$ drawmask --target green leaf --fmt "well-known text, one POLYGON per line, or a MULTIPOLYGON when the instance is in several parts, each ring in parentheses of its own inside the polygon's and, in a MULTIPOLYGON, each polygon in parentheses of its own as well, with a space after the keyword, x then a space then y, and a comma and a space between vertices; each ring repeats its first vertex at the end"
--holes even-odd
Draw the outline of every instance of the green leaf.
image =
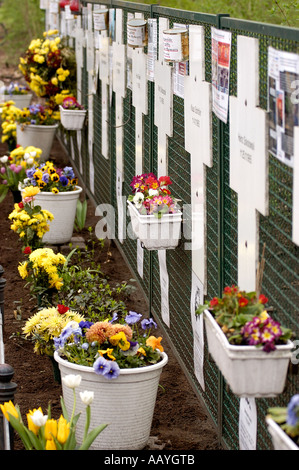
POLYGON ((85 440, 80 447, 79 450, 88 450, 90 446, 97 437, 107 426, 107 424, 102 424, 104 425, 101 425, 90 432, 85 440))

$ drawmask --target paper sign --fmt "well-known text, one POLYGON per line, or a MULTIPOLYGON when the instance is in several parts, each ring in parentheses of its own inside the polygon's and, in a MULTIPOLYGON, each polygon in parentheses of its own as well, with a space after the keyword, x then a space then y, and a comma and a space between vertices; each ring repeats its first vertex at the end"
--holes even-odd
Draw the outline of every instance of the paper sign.
POLYGON ((211 28, 212 40, 212 88, 213 110, 217 117, 225 123, 227 123, 229 96, 229 85, 230 63, 231 37, 231 32, 211 28))
POLYGON ((257 426, 257 413, 255 399, 253 398, 240 398, 239 424, 239 444, 240 450, 256 450, 257 426))

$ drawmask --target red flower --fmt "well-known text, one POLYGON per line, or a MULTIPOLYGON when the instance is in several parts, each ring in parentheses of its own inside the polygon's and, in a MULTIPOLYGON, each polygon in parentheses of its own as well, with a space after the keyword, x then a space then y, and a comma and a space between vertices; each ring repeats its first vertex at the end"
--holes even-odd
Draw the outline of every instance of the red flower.
POLYGON ((259 297, 259 302, 263 304, 266 304, 268 302, 268 298, 264 295, 262 293, 259 297))
POLYGON ((162 176, 159 178, 159 182, 161 186, 166 186, 172 184, 172 182, 169 176, 162 176))
POLYGON ((24 206, 23 202, 19 202, 18 205, 22 210, 24 207, 24 206))
POLYGON ((70 308, 66 306, 61 304, 58 304, 57 307, 58 312, 61 314, 62 314, 66 313, 69 309, 70 308))
POLYGON ((23 251, 24 254, 30 254, 32 251, 30 247, 31 246, 27 246, 23 251))
POLYGON ((224 288, 224 293, 226 294, 230 294, 232 292, 231 287, 228 286, 224 288))
POLYGON ((210 301, 210 307, 213 307, 218 305, 218 299, 219 298, 215 297, 210 301))
POLYGON ((239 301, 239 306, 242 307, 246 306, 248 303, 248 299, 244 298, 246 297, 241 297, 240 299, 239 297, 238 303, 239 301))

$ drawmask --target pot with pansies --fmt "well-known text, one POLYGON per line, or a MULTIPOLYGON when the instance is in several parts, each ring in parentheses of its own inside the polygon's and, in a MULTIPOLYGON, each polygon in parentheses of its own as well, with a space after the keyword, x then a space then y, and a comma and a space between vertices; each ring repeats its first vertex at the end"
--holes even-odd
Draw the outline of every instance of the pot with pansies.
POLYGON ((19 84, 19 83, 12 82, 7 86, 5 86, 3 90, 0 90, 0 94, 2 92, 5 101, 13 101, 15 106, 20 109, 28 107, 30 104, 33 96, 28 86, 19 84))
POLYGON ((164 176, 158 177, 152 173, 135 176, 132 180, 130 184, 132 192, 128 197, 127 203, 131 221, 132 236, 140 240, 141 246, 149 250, 175 249, 178 245, 181 234, 181 228, 182 214, 178 204, 178 200, 173 197, 169 188, 172 182, 169 176, 164 176))
MULTIPOLYGON (((110 424, 101 435, 101 438, 96 440, 91 448, 95 450, 140 450, 145 447, 149 439, 159 383, 163 367, 167 364, 168 358, 161 343, 162 338, 154 334, 157 326, 153 318, 147 318, 136 312, 129 311, 121 317, 117 314, 101 318, 94 322, 86 320, 81 322, 71 321, 63 330, 58 338, 54 338, 55 349, 54 358, 58 363, 61 374, 63 396, 67 409, 70 410, 72 397, 68 388, 63 386, 63 377, 70 374, 83 377, 79 389, 86 387, 94 392, 94 400, 91 406, 92 416, 91 426, 103 421, 110 424)), ((79 442, 84 433, 84 423, 79 420, 77 424, 77 435, 79 442)), ((79 402, 77 412, 81 412, 79 402)))
POLYGON ((290 399, 286 407, 278 406, 269 408, 266 417, 266 422, 268 431, 271 436, 274 450, 299 450, 299 394, 295 394, 290 399))
POLYGON ((215 297, 203 305, 199 306, 196 312, 199 315, 203 314, 206 331, 208 347, 209 352, 234 394, 240 397, 273 397, 283 392, 286 380, 288 368, 292 352, 293 345, 292 341, 293 333, 290 329, 283 326, 277 319, 269 315, 270 309, 266 307, 269 298, 262 294, 257 296, 256 292, 247 292, 242 290, 237 286, 233 285, 225 287, 221 297, 215 297))
POLYGON ((78 180, 72 167, 68 166, 61 168, 56 167, 53 162, 48 161, 38 166, 36 165, 26 172, 26 177, 18 187, 22 190, 26 187, 30 186, 38 188, 40 190, 35 197, 35 203, 39 205, 53 214, 54 218, 50 223, 50 228, 43 238, 44 243, 57 245, 67 243, 71 240, 73 233, 77 207, 77 203, 83 187, 78 186, 78 180))
POLYGON ((83 105, 79 104, 75 97, 69 96, 64 98, 62 102, 59 106, 60 114, 60 120, 63 127, 68 130, 81 130, 83 127, 86 115, 86 110, 83 105))
POLYGON ((34 104, 26 108, 24 108, 18 112, 16 119, 17 145, 20 145, 24 147, 31 145, 41 148, 42 152, 41 157, 41 161, 46 161, 50 154, 52 147, 56 131, 58 127, 59 119, 59 112, 52 109, 41 104, 34 104))
POLYGON ((0 156, 0 203, 4 200, 9 191, 11 192, 15 203, 21 202, 22 198, 19 189, 19 183, 23 181, 26 176, 26 170, 33 168, 35 164, 39 162, 41 154, 41 149, 33 146, 29 146, 25 148, 19 146, 7 155, 0 156))

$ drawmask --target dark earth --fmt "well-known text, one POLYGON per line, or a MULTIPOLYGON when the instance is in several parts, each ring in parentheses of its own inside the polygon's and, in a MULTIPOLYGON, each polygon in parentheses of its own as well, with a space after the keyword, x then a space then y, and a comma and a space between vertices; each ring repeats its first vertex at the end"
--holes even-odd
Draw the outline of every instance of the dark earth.
MULTIPOLYGON (((45 413, 49 402, 51 402, 53 418, 59 417, 61 410, 60 406, 61 386, 54 378, 51 361, 46 356, 37 356, 33 351, 33 344, 22 336, 22 327, 27 319, 32 315, 36 306, 18 272, 17 266, 24 258, 17 235, 10 228, 9 214, 12 210, 14 202, 10 192, 0 206, 0 264, 3 268, 6 282, 4 293, 4 331, 5 363, 9 364, 14 370, 13 382, 17 385, 14 402, 19 405, 24 419, 29 409, 41 407, 45 413)), ((200 402, 165 339, 163 339, 164 348, 170 359, 162 373, 153 420, 150 438, 146 450, 170 450, 175 451, 220 450, 216 431, 206 411, 200 402)), ((97 252, 96 262, 100 262, 102 270, 111 283, 125 281, 129 283, 132 276, 116 246, 106 243, 105 248, 97 252)), ((142 293, 137 286, 127 302, 129 309, 146 314, 148 307, 142 293)), ((78 234, 74 232, 74 236, 85 238, 90 237, 87 227, 94 227, 99 218, 95 216, 95 209, 89 200, 85 229, 78 234)), ((58 139, 55 139, 50 158, 58 164, 71 164, 58 139)), ((21 78, 17 70, 8 68, 4 64, 0 69, 0 79, 7 83, 13 80, 20 82, 21 78)), ((23 450, 22 442, 15 435, 13 450, 23 450)), ((7 144, 0 144, 0 157, 7 154, 7 144)))

